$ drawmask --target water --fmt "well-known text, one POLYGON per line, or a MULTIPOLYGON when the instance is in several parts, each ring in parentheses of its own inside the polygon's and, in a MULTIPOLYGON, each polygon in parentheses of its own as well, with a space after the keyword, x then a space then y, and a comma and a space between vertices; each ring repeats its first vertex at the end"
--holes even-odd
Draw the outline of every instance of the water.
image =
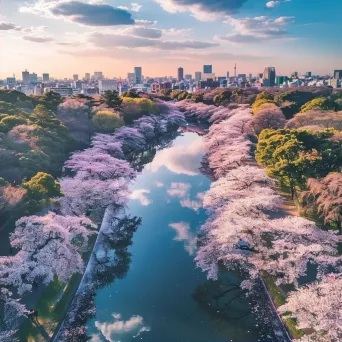
POLYGON ((132 187, 133 195, 128 204, 128 214, 142 218, 142 223, 133 236, 132 244, 128 249, 130 254, 124 258, 126 262, 122 274, 114 274, 110 275, 111 283, 97 291, 95 301, 97 311, 95 317, 87 322, 88 335, 92 336, 92 341, 164 341, 176 342, 185 341, 258 341, 259 332, 256 321, 250 313, 249 305, 241 291, 235 286, 238 282, 237 276, 232 273, 222 272, 218 281, 207 281, 206 276, 195 264, 194 260, 200 226, 206 221, 207 217, 201 206, 202 195, 210 186, 210 180, 200 173, 199 168, 203 153, 202 138, 194 133, 185 133, 175 139, 173 146, 157 152, 153 161, 145 167, 132 187))

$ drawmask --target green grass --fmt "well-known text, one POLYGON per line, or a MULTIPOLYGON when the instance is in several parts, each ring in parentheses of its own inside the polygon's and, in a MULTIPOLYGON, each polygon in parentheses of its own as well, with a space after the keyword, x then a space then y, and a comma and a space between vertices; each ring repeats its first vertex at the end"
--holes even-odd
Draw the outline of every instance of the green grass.
MULTIPOLYGON (((73 274, 68 283, 64 284, 59 281, 57 277, 48 285, 43 293, 34 307, 34 309, 38 311, 38 320, 48 335, 52 336, 59 327, 65 316, 69 306, 78 287, 82 278, 83 274, 73 274)), ((18 333, 19 341, 24 342, 28 341, 36 342, 45 341, 41 331, 33 324, 30 319, 26 319, 20 327, 18 333)), ((83 258, 86 264, 89 259, 96 240, 95 236, 91 238, 89 243, 90 247, 88 252, 84 253, 83 258)))
MULTIPOLYGON (((279 287, 275 284, 275 278, 269 275, 263 274, 263 279, 268 290, 272 298, 274 303, 277 308, 286 303, 286 295, 291 289, 289 288, 283 289, 279 287)), ((282 319, 290 335, 294 339, 298 339, 304 336, 304 332, 297 328, 296 318, 287 318, 283 316, 282 319)))

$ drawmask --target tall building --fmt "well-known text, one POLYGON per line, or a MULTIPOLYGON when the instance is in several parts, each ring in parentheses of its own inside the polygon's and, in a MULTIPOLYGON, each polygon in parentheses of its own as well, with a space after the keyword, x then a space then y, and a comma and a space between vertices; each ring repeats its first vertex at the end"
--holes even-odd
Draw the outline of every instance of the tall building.
POLYGON ((334 79, 342 79, 342 70, 334 70, 334 79))
POLYGON ((185 79, 187 80, 191 80, 192 79, 192 75, 191 74, 187 74, 186 76, 185 74, 185 79))
POLYGON ((85 80, 89 81, 90 79, 91 78, 90 73, 85 73, 85 80))
POLYGON ((195 81, 197 82, 201 80, 202 73, 200 72, 195 72, 195 81))
POLYGON ((38 83, 38 77, 36 73, 33 73, 29 75, 29 82, 32 83, 38 83))
POLYGON ((103 92, 108 90, 113 91, 115 90, 116 92, 118 89, 118 81, 114 80, 109 80, 105 79, 107 80, 100 80, 99 83, 99 93, 102 94, 103 92))
POLYGON ((24 84, 28 84, 30 80, 30 75, 28 71, 26 70, 22 72, 22 79, 24 84))
POLYGON ((203 73, 208 74, 209 74, 213 73, 212 69, 212 65, 204 65, 203 68, 203 73))
POLYGON ((264 71, 263 78, 263 85, 266 86, 272 87, 275 86, 276 79, 276 75, 275 68, 273 67, 266 67, 264 71))
POLYGON ((184 70, 181 66, 179 69, 178 67, 178 81, 182 81, 184 78, 184 70))
POLYGON ((308 78, 312 77, 312 72, 306 72, 306 77, 308 78))
POLYGON ((94 79, 98 81, 98 80, 102 80, 103 78, 103 73, 101 72, 94 72, 94 79))
POLYGON ((78 81, 79 77, 78 78, 78 74, 74 74, 73 77, 73 81, 78 81))
POLYGON ((50 78, 48 73, 43 73, 42 77, 43 75, 43 82, 49 82, 50 78))
POLYGON ((142 67, 136 67, 134 68, 135 78, 135 83, 137 84, 141 84, 142 82, 142 67))
POLYGON ((129 83, 129 84, 133 84, 135 81, 135 73, 128 73, 127 75, 127 79, 129 83))
POLYGON ((227 80, 228 80, 230 76, 230 72, 228 70, 227 72, 227 78, 226 76, 227 80))

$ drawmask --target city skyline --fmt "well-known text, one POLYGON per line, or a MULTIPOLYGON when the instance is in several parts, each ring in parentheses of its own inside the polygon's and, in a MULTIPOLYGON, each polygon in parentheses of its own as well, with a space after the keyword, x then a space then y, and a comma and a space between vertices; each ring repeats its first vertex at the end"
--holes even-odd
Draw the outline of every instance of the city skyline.
POLYGON ((342 50, 338 33, 338 21, 342 4, 332 0, 321 2, 290 0, 269 1, 265 0, 210 1, 206 0, 156 0, 116 1, 28 0, 3 0, 0 21, 0 38, 2 42, 2 50, 0 54, 0 78, 10 77, 13 73, 18 77, 25 68, 38 74, 47 73, 57 78, 69 77, 74 74, 83 75, 100 65, 103 73, 109 77, 124 77, 137 65, 142 65, 145 75, 176 75, 177 68, 182 65, 185 73, 194 75, 204 64, 213 65, 215 75, 233 74, 235 62, 240 72, 256 74, 263 71, 266 66, 276 66, 280 74, 289 74, 295 69, 301 73, 310 71, 314 74, 329 74, 332 70, 340 68, 339 62, 342 58, 342 50))

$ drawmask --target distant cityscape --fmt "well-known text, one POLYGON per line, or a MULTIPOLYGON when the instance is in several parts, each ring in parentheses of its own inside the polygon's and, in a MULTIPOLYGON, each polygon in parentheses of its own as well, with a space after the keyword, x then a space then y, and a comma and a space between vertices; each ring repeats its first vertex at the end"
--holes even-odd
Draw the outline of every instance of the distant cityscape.
POLYGON ((101 94, 107 90, 118 91, 120 94, 131 89, 138 91, 157 94, 162 90, 185 90, 189 92, 193 92, 200 89, 208 89, 234 87, 242 88, 255 87, 259 88, 264 87, 278 87, 283 88, 309 86, 329 86, 335 88, 341 87, 342 83, 342 70, 334 70, 333 75, 322 76, 318 75, 313 75, 311 71, 301 75, 296 71, 288 75, 277 75, 275 67, 265 67, 264 72, 256 75, 240 73, 237 73, 237 66, 235 63, 233 75, 228 71, 225 76, 218 76, 214 73, 212 65, 203 65, 202 71, 197 71, 194 75, 190 74, 186 74, 183 67, 179 67, 177 71, 177 77, 170 76, 158 77, 144 77, 142 67, 135 67, 133 72, 128 73, 126 79, 116 78, 106 78, 102 71, 97 71, 92 74, 86 72, 83 78, 78 74, 74 74, 71 78, 57 79, 50 77, 50 73, 44 73, 40 76, 33 72, 31 73, 27 70, 23 71, 21 79, 17 79, 14 75, 3 80, 0 80, 0 89, 14 89, 29 95, 38 95, 49 91, 53 91, 63 96, 70 96, 76 94, 82 94, 91 96, 101 94))

